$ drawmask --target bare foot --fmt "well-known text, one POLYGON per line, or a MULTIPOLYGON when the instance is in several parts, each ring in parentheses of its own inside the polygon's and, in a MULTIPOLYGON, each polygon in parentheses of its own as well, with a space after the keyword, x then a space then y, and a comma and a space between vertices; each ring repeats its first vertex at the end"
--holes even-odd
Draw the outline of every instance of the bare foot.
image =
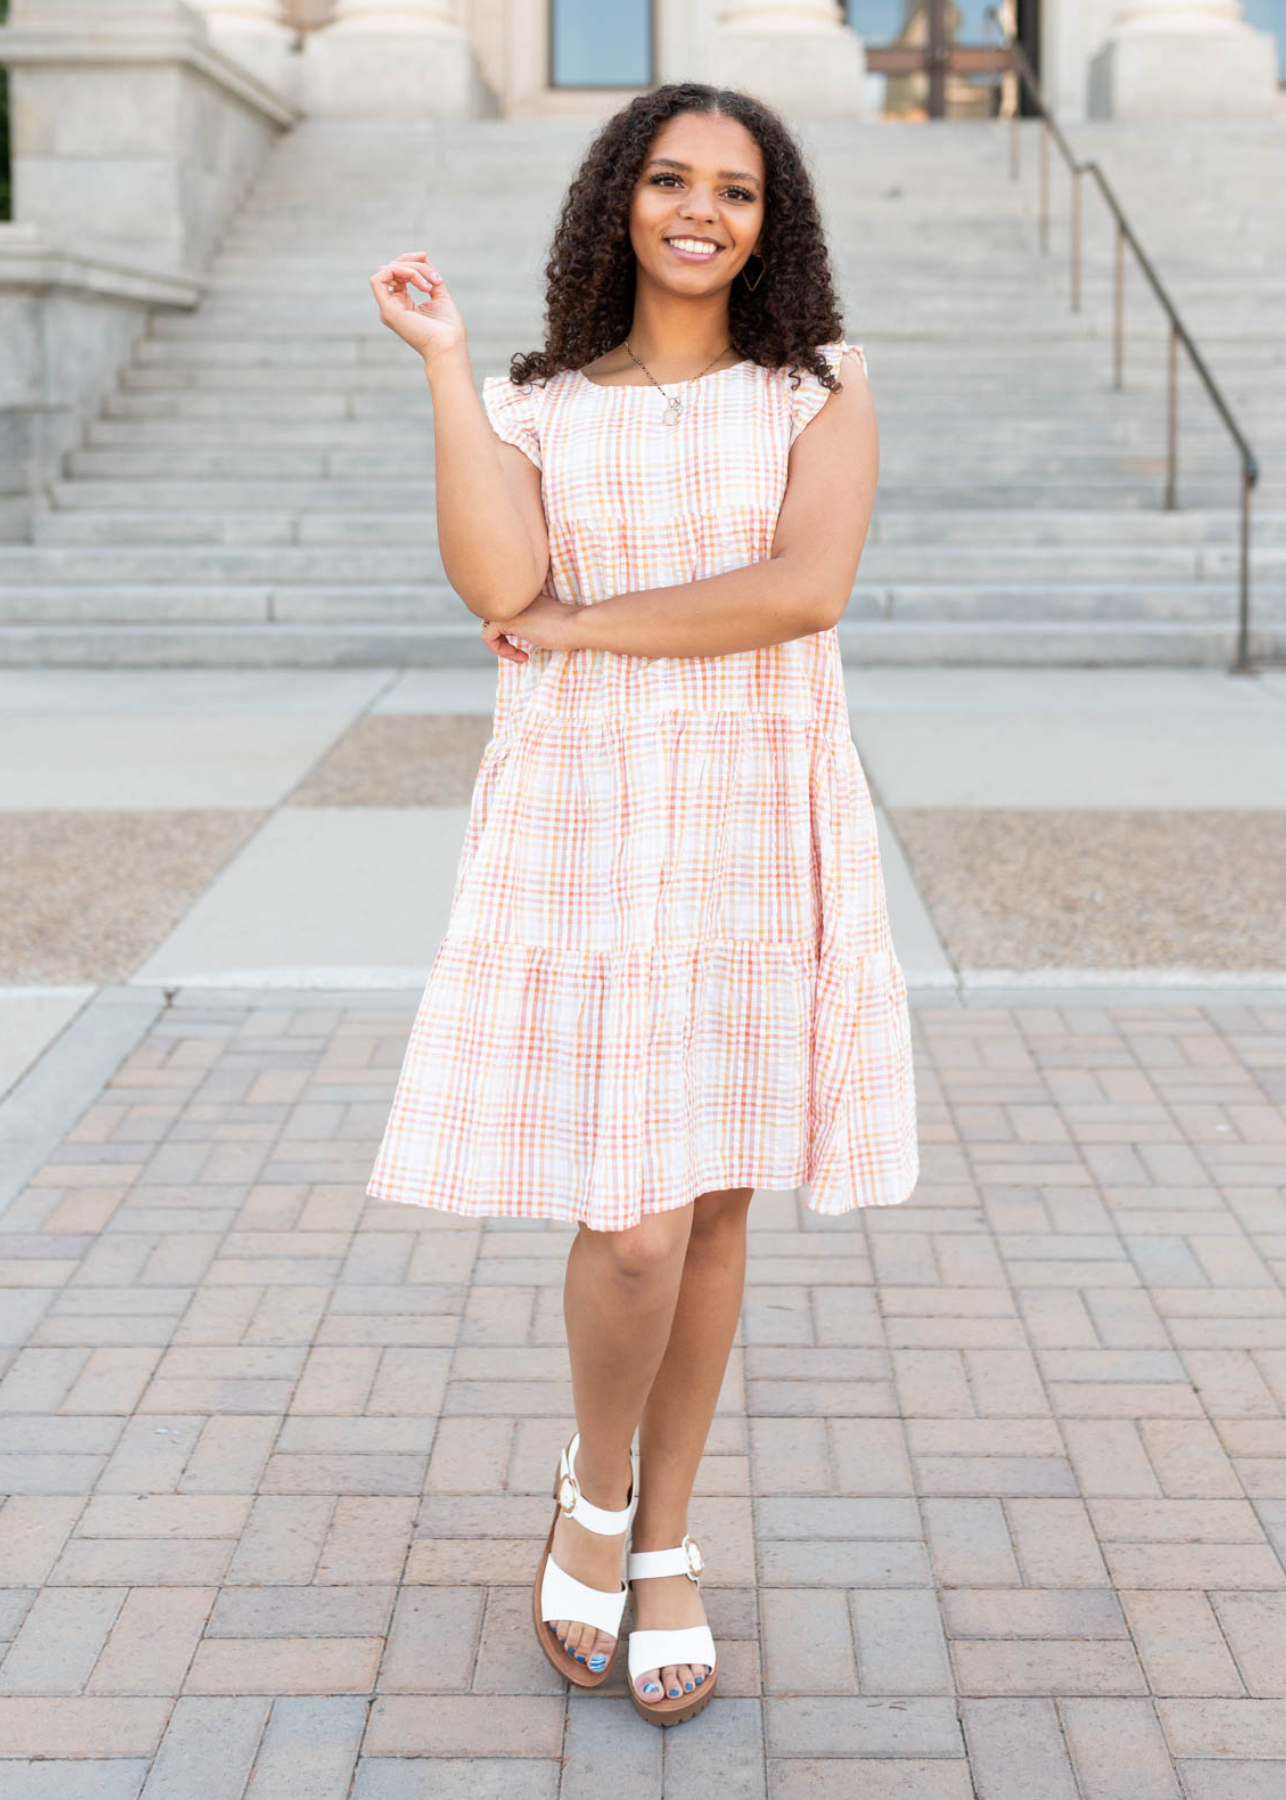
MULTIPOLYGON (((626 1531, 608 1536, 590 1530, 560 1510, 555 1526, 551 1555, 560 1569, 589 1586, 611 1594, 620 1591, 622 1554, 626 1531)), ((610 1661, 617 1637, 583 1621, 559 1619, 545 1622, 564 1653, 585 1664, 592 1673, 600 1673, 610 1661)), ((630 1475, 629 1468, 615 1485, 596 1482, 582 1443, 576 1454, 577 1481, 585 1499, 606 1510, 618 1510, 628 1504, 630 1475)))
MULTIPOLYGON (((634 1626, 639 1630, 678 1629, 708 1623, 699 1587, 684 1574, 634 1578, 631 1587, 634 1626)), ((644 1671, 635 1678, 636 1691, 642 1700, 650 1702, 698 1690, 710 1672, 710 1665, 700 1663, 696 1665, 669 1665, 644 1671)), ((637 1531, 630 1547, 639 1550, 649 1547, 637 1541, 637 1531)))

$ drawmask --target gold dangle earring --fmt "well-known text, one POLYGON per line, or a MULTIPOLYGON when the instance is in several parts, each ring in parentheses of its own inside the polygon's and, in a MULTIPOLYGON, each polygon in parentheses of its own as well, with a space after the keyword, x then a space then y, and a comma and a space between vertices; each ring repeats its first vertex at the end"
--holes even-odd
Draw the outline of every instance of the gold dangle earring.
POLYGON ((757 251, 752 251, 750 255, 758 257, 761 264, 761 268, 755 281, 751 282, 746 275, 745 266, 741 272, 743 279, 750 290, 754 291, 761 283, 766 265, 766 259, 757 251))

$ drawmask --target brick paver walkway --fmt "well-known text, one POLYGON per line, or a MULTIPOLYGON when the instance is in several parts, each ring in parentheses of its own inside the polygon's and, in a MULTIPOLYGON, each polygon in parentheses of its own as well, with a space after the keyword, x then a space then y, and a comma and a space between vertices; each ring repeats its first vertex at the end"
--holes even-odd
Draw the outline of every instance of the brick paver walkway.
POLYGON ((596 1800, 605 1793, 729 1800, 1280 1800, 1286 1781, 1286 1008, 915 1008, 923 1181, 907 1206, 823 1221, 787 1193, 756 1196, 745 1311, 690 1517, 709 1564, 704 1592, 724 1663, 720 1697, 696 1720, 665 1734, 638 1721, 623 1694, 623 1658, 607 1690, 570 1697, 531 1641, 527 1591, 549 1517, 552 1470, 572 1419, 560 1301, 569 1228, 488 1222, 366 1201, 362 1195, 411 1019, 402 999, 332 1006, 266 994, 257 1005, 180 995, 0 1221, 5 1349, 0 1409, 0 1759, 2 1800, 555 1800, 596 1800))

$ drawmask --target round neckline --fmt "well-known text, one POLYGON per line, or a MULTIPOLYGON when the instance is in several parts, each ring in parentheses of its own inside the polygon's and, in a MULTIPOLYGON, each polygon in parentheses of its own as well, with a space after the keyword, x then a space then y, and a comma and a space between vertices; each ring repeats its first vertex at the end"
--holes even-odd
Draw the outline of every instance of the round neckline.
MULTIPOLYGON (((743 358, 738 362, 706 374, 678 381, 671 381, 661 384, 662 388, 695 385, 749 366, 757 366, 752 358, 743 358)), ((584 374, 581 369, 572 371, 584 385, 606 392, 657 392, 650 383, 632 384, 606 384, 595 381, 584 374)))

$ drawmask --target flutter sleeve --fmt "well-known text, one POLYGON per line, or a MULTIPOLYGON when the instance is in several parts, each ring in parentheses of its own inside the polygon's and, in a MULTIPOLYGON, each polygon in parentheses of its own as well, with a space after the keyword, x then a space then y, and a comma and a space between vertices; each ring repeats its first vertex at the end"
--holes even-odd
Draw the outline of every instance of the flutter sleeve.
POLYGON ((532 390, 515 387, 508 376, 493 375, 484 377, 482 395, 485 410, 493 429, 502 440, 522 450, 538 469, 543 469, 540 440, 532 390))
MULTIPOLYGON (((799 388, 791 388, 789 377, 785 377, 791 412, 791 431, 790 440, 792 444, 807 424, 821 409, 832 390, 825 387, 812 371, 801 371, 799 388)), ((864 374, 868 370, 862 345, 850 345, 841 339, 819 347, 819 352, 832 372, 842 381, 841 359, 846 351, 853 350, 864 374)))

